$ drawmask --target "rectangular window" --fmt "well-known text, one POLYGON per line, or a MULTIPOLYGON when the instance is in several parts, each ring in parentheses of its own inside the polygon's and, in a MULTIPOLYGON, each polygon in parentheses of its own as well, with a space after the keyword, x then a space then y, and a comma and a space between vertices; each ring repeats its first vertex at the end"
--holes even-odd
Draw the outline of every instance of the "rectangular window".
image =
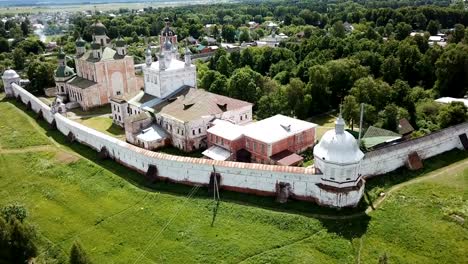
POLYGON ((203 133, 202 132, 200 127, 199 130, 199 134, 203 133))
POLYGON ((224 145, 224 140, 225 139, 221 138, 221 145, 224 145))
POLYGON ((262 153, 265 154, 265 146, 266 145, 262 144, 262 153))
POLYGON ((240 118, 241 122, 243 120, 243 116, 241 114, 240 118))
POLYGON ((253 149, 256 153, 257 149, 257 143, 255 142, 253 142, 253 149))
POLYGON ((192 134, 195 135, 195 130, 192 130, 192 134))

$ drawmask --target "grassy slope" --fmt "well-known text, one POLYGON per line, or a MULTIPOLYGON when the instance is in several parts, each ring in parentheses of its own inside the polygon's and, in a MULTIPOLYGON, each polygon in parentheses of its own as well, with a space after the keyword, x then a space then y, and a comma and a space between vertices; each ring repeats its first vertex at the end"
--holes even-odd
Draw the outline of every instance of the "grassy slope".
MULTIPOLYGON (((96 263, 133 263, 150 244, 145 256, 140 259, 140 263, 184 263, 188 262, 223 263, 239 262, 243 260, 247 263, 355 263, 358 254, 362 263, 376 263, 382 254, 387 254, 391 263, 466 263, 463 249, 468 248, 466 227, 455 223, 447 216, 447 212, 455 211, 466 216, 466 184, 468 170, 406 187, 390 195, 379 210, 372 212, 370 216, 349 220, 319 220, 298 214, 280 212, 259 208, 264 206, 263 202, 254 203, 249 199, 240 200, 246 202, 221 202, 214 227, 210 227, 212 219, 212 202, 204 189, 198 190, 198 195, 186 203, 190 188, 171 185, 158 184, 149 191, 141 183, 141 177, 110 161, 96 163, 84 148, 73 144, 72 149, 85 156, 78 157, 65 146, 47 152, 0 154, 0 205, 16 201, 24 202, 30 213, 29 221, 36 225, 42 239, 43 249, 48 248, 49 254, 54 254, 61 249, 66 253, 75 239, 80 239, 96 263)), ((9 103, 0 102, 2 113, 2 126, 7 126, 9 130, 21 129, 30 136, 27 141, 41 140, 48 143, 43 130, 32 126, 21 112, 9 103), (23 117, 12 123, 13 116, 23 117)), ((7 141, 11 148, 17 147, 7 134, 0 135, 0 143, 3 147, 7 141)), ((222 199, 236 199, 237 195, 221 192, 222 199)), ((310 213, 315 213, 316 207, 307 203, 310 213)), ((60 136, 53 136, 57 141, 60 136)))
MULTIPOLYGON (((42 134, 38 134, 32 127, 30 123, 30 119, 26 118, 25 114, 20 112, 16 109, 5 103, 0 103, 0 148, 21 148, 31 146, 45 145, 50 144, 46 137, 42 134)), ((3 100, 3 95, 0 95, 0 100, 3 100)))

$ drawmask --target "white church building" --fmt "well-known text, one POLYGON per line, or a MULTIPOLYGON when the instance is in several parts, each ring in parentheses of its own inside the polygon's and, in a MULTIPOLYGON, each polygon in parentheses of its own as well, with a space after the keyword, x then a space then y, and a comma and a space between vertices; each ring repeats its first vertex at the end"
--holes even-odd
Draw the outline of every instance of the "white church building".
POLYGON ((114 123, 125 128, 127 142, 149 149, 153 149, 170 144, 184 151, 192 151, 207 146, 206 135, 211 123, 214 119, 220 119, 227 120, 235 124, 242 124, 252 121, 252 104, 247 102, 208 92, 197 88, 196 66, 192 63, 189 49, 185 48, 184 60, 180 60, 177 45, 177 35, 169 28, 169 20, 165 19, 166 25, 160 36, 160 49, 157 62, 153 62, 152 52, 149 46, 145 52, 145 65, 142 70, 144 75, 144 90, 130 96, 115 96, 111 98, 112 115, 114 123))

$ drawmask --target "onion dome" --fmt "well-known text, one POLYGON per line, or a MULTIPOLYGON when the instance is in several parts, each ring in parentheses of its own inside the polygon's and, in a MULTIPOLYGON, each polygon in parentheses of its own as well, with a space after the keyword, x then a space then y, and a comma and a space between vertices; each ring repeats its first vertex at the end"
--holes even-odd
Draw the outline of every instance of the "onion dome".
POLYGON ((5 79, 19 78, 19 76, 16 71, 15 71, 12 69, 8 69, 4 71, 2 78, 5 79))
POLYGON ((100 22, 98 21, 92 25, 93 33, 96 35, 106 35, 107 28, 106 30, 106 27, 100 22))
POLYGON ((93 50, 97 50, 101 48, 101 45, 99 43, 93 42, 92 44, 91 42, 91 47, 93 50))
POLYGON ((126 43, 124 39, 119 36, 115 43, 116 47, 125 47, 126 45, 126 43))
POLYGON ((166 38, 166 40, 164 44, 164 49, 168 51, 171 51, 172 49, 172 44, 169 39, 170 38, 166 38))
POLYGON ((87 44, 86 43, 82 38, 80 35, 79 37, 76 41, 75 43, 77 47, 83 47, 87 44))
POLYGON ((60 66, 56 69, 55 73, 55 77, 61 78, 70 77, 74 75, 75 74, 73 69, 71 67, 65 66, 60 66))
POLYGON ((152 54, 151 49, 149 44, 147 48, 145 51, 145 56, 152 56, 152 54))
POLYGON ((65 53, 64 53, 62 48, 60 48, 58 55, 58 59, 61 60, 65 59, 66 56, 65 53))
POLYGON ((318 144, 314 148, 314 155, 316 159, 320 159, 326 162, 338 164, 349 164, 358 163, 364 156, 363 152, 359 148, 358 144, 355 138, 348 132, 344 130, 345 124, 344 119, 340 115, 335 123, 335 129, 326 132, 323 136, 318 144))

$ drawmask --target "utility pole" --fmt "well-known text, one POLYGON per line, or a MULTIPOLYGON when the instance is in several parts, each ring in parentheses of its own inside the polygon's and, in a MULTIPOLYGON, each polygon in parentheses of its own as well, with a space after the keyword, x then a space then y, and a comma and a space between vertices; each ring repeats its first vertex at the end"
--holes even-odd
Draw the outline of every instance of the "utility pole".
POLYGON ((362 133, 363 118, 364 112, 364 103, 361 103, 360 116, 360 120, 359 133, 358 142, 358 146, 360 146, 362 133))
POLYGON ((214 164, 213 166, 213 200, 214 204, 213 211, 213 216, 212 220, 211 227, 213 227, 219 206, 220 201, 219 190, 219 185, 217 179, 217 175, 216 170, 214 164))

